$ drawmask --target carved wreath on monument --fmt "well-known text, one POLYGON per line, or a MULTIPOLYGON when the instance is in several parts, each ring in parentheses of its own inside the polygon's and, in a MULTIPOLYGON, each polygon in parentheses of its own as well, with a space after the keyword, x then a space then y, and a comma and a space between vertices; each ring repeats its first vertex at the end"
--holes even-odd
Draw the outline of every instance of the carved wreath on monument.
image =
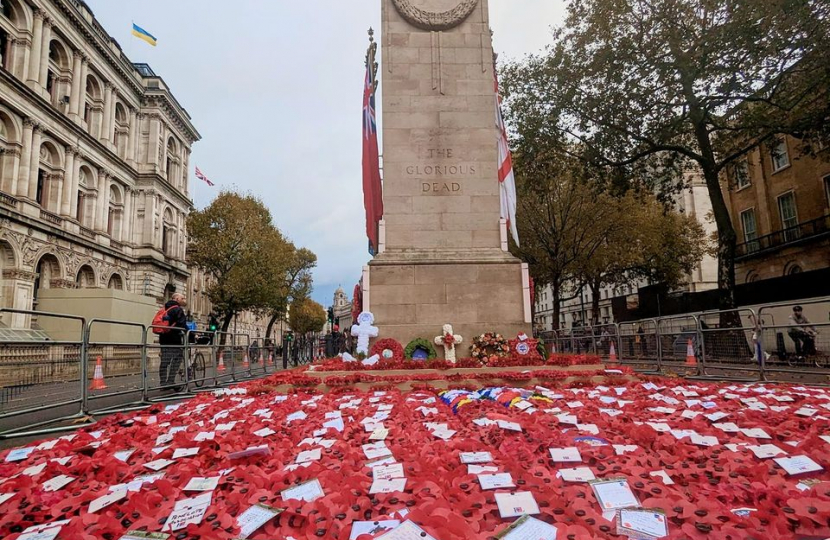
POLYGON ((444 31, 455 27, 461 24, 471 14, 478 4, 478 0, 462 0, 453 8, 449 10, 438 12, 428 11, 414 6, 412 0, 392 0, 393 4, 404 19, 411 24, 421 29, 433 31, 444 31))

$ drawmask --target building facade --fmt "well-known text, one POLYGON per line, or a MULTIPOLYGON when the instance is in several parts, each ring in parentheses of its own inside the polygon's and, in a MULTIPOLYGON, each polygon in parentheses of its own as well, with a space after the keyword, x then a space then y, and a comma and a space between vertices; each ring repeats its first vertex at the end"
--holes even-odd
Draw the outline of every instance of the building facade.
POLYGON ((338 324, 341 332, 351 328, 354 323, 352 313, 352 302, 348 297, 346 293, 342 287, 338 287, 334 294, 333 303, 332 307, 335 320, 335 324, 338 324))
POLYGON ((738 240, 736 263, 736 282, 740 284, 816 270, 830 268, 830 148, 824 147, 814 155, 803 155, 801 143, 793 137, 781 136, 756 148, 729 169, 723 179, 722 188, 738 240))
POLYGON ((162 79, 145 64, 133 64, 93 16, 88 7, 80 0, 2 0, 0 16, 0 239, 0 306, 19 309, 37 309, 39 292, 45 289, 110 288, 162 300, 174 290, 186 291, 189 272, 186 261, 186 218, 192 206, 188 189, 188 164, 192 144, 201 138, 188 115, 162 79))
MULTIPOLYGON (((690 216, 696 219, 708 236, 716 234, 716 226, 711 218, 712 206, 705 183, 701 174, 689 171, 686 175, 686 188, 675 196, 674 207, 676 211, 690 216)), ((571 328, 587 325, 593 320, 592 295, 589 287, 579 291, 571 285, 565 294, 568 299, 561 302, 559 328, 571 328)), ((650 284, 642 280, 621 286, 605 286, 600 289, 599 312, 597 318, 600 324, 616 323, 611 303, 614 298, 625 297, 629 310, 638 306, 638 289, 650 284)), ((705 255, 698 266, 686 278, 684 284, 676 292, 694 293, 717 288, 717 259, 710 255, 705 255)), ((536 296, 534 315, 534 328, 537 332, 554 330, 554 309, 550 285, 540 288, 536 296)))

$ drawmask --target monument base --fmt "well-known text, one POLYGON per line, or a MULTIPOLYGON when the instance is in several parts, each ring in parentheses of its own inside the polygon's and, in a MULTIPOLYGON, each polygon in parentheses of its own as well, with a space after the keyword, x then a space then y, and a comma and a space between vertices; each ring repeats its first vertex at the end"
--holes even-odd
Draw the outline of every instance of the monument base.
MULTIPOLYGON (((514 337, 521 332, 531 335, 529 298, 521 262, 505 253, 488 250, 478 255, 445 262, 434 261, 435 251, 428 260, 413 252, 397 255, 381 254, 369 263, 368 282, 368 294, 364 293, 364 301, 368 297, 368 308, 373 313, 382 338, 394 338, 404 345, 416 338, 432 339, 440 334, 444 324, 451 324, 455 334, 460 334, 464 340, 457 352, 458 357, 469 357, 469 347, 474 337, 487 332, 498 332, 507 338, 514 337)), ((436 347, 441 358, 443 353, 442 347, 436 347)))

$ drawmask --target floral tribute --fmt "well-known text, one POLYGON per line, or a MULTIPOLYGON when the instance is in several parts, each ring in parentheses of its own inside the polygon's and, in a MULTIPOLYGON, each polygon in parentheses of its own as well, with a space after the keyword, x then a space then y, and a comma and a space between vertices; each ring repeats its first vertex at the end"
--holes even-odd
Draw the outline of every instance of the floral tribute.
POLYGON ((486 367, 559 366, 591 365, 595 366, 602 365, 602 361, 598 356, 588 355, 554 354, 546 361, 540 356, 525 357, 509 356, 487 358, 483 361, 477 358, 459 358, 455 364, 442 359, 433 358, 426 361, 414 361, 407 358, 399 359, 386 359, 381 357, 377 364, 367 367, 358 362, 345 362, 340 358, 327 359, 314 364, 311 369, 318 372, 339 371, 377 371, 400 370, 424 370, 428 369, 443 370, 460 368, 475 369, 486 367))
POLYGON ((538 347, 539 341, 540 340, 528 337, 525 333, 521 333, 514 339, 509 340, 510 351, 512 356, 516 357, 531 358, 537 358, 541 359, 543 357, 539 354, 538 347))
MULTIPOLYGON (((392 389, 361 392, 347 387, 325 394, 299 388, 285 395, 268 390, 268 383, 290 377, 284 374, 169 405, 156 405, 139 413, 115 415, 73 433, 0 452, 0 539, 16 540, 32 527, 57 529, 58 539, 119 539, 129 531, 170 534, 172 538, 229 540, 243 536, 256 540, 278 538, 347 540, 354 531, 369 531, 376 520, 418 531, 438 540, 481 540, 496 536, 516 521, 515 506, 555 529, 557 538, 580 540, 625 538, 628 534, 622 514, 648 508, 652 527, 665 527, 665 539, 827 538, 830 531, 830 390, 800 386, 717 384, 655 378, 602 386, 496 387, 435 392, 426 388, 404 393, 392 389), (251 529, 242 530, 239 518, 257 504, 277 509, 251 529)), ((358 540, 377 538, 383 532, 356 534, 358 540)))
POLYGON ((389 338, 385 338, 377 341, 372 345, 370 352, 370 356, 378 355, 380 359, 395 362, 403 362, 404 358, 404 350, 401 344, 396 340, 389 338))
POLYGON ((437 358, 437 353, 431 341, 421 338, 416 338, 408 343, 404 351, 404 355, 406 359, 416 359, 417 351, 422 351, 425 357, 424 359, 429 360, 437 358))
POLYGON ((474 338, 471 348, 471 356, 481 361, 483 365, 487 365, 498 358, 510 356, 510 347, 508 341, 500 334, 493 332, 488 332, 474 338))

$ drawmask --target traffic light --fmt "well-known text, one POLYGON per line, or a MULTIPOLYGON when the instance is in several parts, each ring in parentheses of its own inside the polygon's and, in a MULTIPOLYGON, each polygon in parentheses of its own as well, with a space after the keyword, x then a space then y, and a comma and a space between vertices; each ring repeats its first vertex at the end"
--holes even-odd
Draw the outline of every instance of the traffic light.
POLYGON ((327 311, 328 315, 328 319, 329 323, 334 323, 334 318, 333 307, 329 307, 327 311))
POLYGON ((215 316, 211 315, 209 319, 209 323, 208 327, 210 332, 216 332, 218 329, 218 321, 215 316))
POLYGON ((292 331, 288 331, 286 335, 286 341, 288 342, 292 342, 293 340, 293 333, 292 331))

